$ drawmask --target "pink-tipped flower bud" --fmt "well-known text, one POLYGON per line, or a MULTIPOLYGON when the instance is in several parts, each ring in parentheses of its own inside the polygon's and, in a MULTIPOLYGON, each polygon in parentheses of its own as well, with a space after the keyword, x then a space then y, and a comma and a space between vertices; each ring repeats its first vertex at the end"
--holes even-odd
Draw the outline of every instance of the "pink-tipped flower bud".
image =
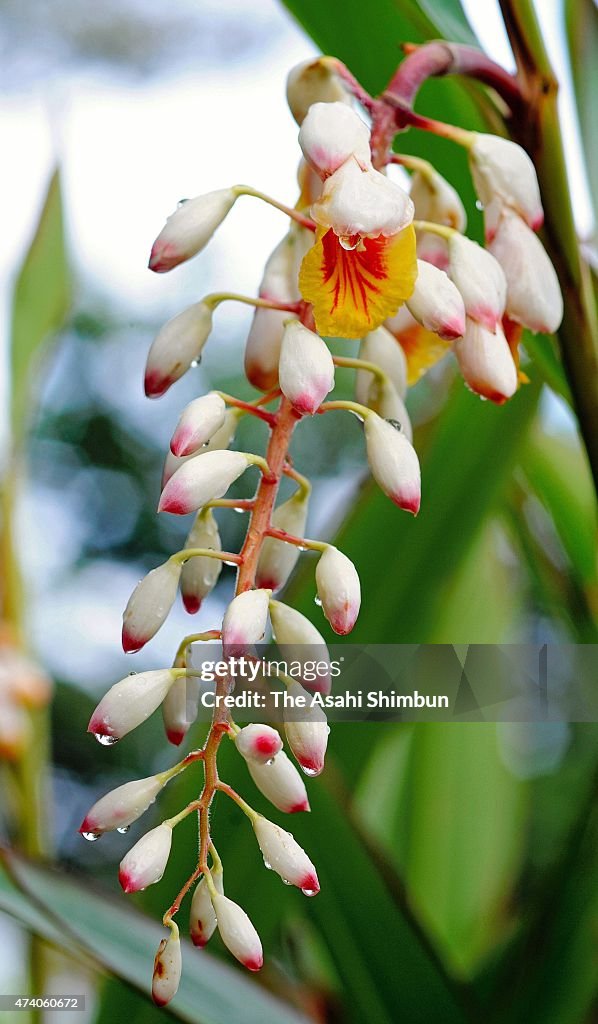
POLYGON ((268 614, 268 603, 272 591, 265 589, 245 591, 233 599, 226 610, 222 626, 222 644, 225 657, 234 657, 246 651, 247 647, 259 642, 263 637, 266 629, 268 614))
POLYGON ((351 107, 341 102, 317 102, 310 107, 301 125, 299 133, 299 144, 307 161, 322 179, 326 179, 352 156, 363 169, 371 167, 370 138, 370 130, 351 107))
POLYGON ((258 789, 276 808, 285 813, 294 813, 310 810, 305 784, 299 773, 287 756, 284 750, 280 750, 268 763, 261 763, 253 759, 247 760, 247 766, 250 774, 258 789))
POLYGON ((190 455, 200 450, 224 424, 226 409, 225 401, 215 391, 191 401, 185 408, 180 417, 170 443, 170 447, 173 454, 179 457, 190 455))
POLYGON ((258 971, 263 965, 263 954, 259 935, 244 910, 236 903, 222 894, 217 893, 212 899, 219 932, 224 944, 236 959, 251 971, 258 971))
POLYGON ((213 500, 222 497, 231 485, 245 470, 249 464, 246 454, 225 450, 218 450, 204 453, 183 463, 167 482, 163 490, 157 510, 183 515, 196 510, 213 500))
POLYGON ((155 957, 152 984, 152 999, 157 1006, 162 1007, 168 1004, 177 992, 180 983, 182 968, 181 944, 177 926, 172 922, 170 936, 162 940, 155 957))
POLYGON ((266 865, 280 875, 283 880, 298 887, 307 895, 311 896, 317 894, 320 888, 316 870, 310 859, 291 834, 267 819, 260 815, 252 822, 255 834, 266 865))
POLYGON ((181 744, 191 726, 196 720, 199 708, 200 688, 199 678, 192 676, 181 676, 176 679, 170 688, 162 704, 162 715, 165 732, 169 742, 176 746, 181 744))
POLYGON ((165 225, 153 245, 148 268, 158 273, 166 272, 199 253, 207 244, 216 230, 229 213, 237 198, 237 193, 233 187, 214 191, 185 201, 169 216, 165 225))
MULTIPOLYGON (((211 938, 217 926, 216 917, 205 876, 195 888, 190 909, 190 934, 193 944, 202 949, 211 938)), ((213 882, 218 893, 223 895, 224 891, 223 882, 223 872, 221 867, 214 867, 211 872, 213 882)))
POLYGON ((158 631, 166 619, 175 600, 181 574, 181 564, 174 561, 169 560, 148 573, 139 583, 131 595, 123 614, 122 639, 123 650, 127 653, 139 651, 158 631))
POLYGON ((320 557, 316 566, 315 575, 318 595, 324 614, 334 631, 340 635, 346 635, 352 630, 359 613, 361 598, 360 580, 355 567, 349 558, 332 545, 328 545, 320 557))
POLYGON ((331 354, 325 342, 316 334, 306 328, 295 319, 286 324, 282 340, 279 370, 280 387, 284 394, 291 402, 296 411, 303 415, 313 415, 318 409, 326 396, 334 388, 334 366, 331 354))
POLYGON ((537 176, 533 162, 523 148, 510 140, 490 134, 476 134, 473 145, 469 149, 469 161, 476 191, 481 202, 485 206, 496 200, 516 211, 532 229, 537 230, 543 224, 543 212, 537 176))
MULTIPOLYGON (((207 556, 194 556, 185 562, 181 576, 181 591, 183 602, 188 613, 193 614, 198 611, 204 598, 209 594, 217 582, 221 572, 223 563, 220 559, 207 556)), ((185 549, 203 548, 217 551, 221 550, 221 542, 217 524, 211 508, 200 509, 185 543, 185 549)))
POLYGON ((490 331, 480 324, 468 318, 465 335, 455 343, 454 349, 463 378, 472 391, 500 405, 510 398, 516 392, 518 384, 518 375, 511 351, 501 326, 497 325, 495 331, 490 331))
POLYGON ((95 709, 88 726, 88 730, 102 745, 111 745, 141 724, 153 713, 165 698, 177 675, 173 669, 162 669, 149 671, 129 676, 112 686, 95 709))
POLYGON ((309 677, 303 680, 309 688, 324 693, 330 693, 331 681, 328 650, 324 639, 311 621, 295 609, 279 601, 270 601, 270 612, 273 630, 277 644, 283 648, 286 663, 297 662, 304 667, 302 672, 309 677))
POLYGON ((297 124, 301 125, 308 113, 311 106, 316 103, 331 103, 338 102, 348 104, 352 103, 350 96, 344 87, 341 80, 321 58, 307 60, 294 66, 288 74, 286 92, 288 105, 297 124))
POLYGON ((157 775, 129 782, 111 791, 94 804, 88 812, 78 830, 83 836, 96 837, 116 829, 124 831, 143 814, 154 801, 165 784, 165 780, 157 775))
POLYGON ((412 222, 414 214, 413 204, 407 193, 395 182, 372 167, 363 172, 355 158, 350 158, 332 175, 325 182, 322 195, 311 207, 311 216, 320 227, 333 229, 340 238, 352 238, 357 235, 363 238, 395 235, 412 222))
POLYGON ((450 183, 430 166, 424 171, 416 171, 411 178, 410 196, 415 206, 415 216, 419 219, 454 228, 460 232, 464 232, 467 221, 465 209, 458 193, 450 183))
MULTIPOLYGON (((298 560, 300 552, 297 546, 268 536, 262 545, 256 573, 256 586, 263 588, 268 588, 274 592, 286 584, 298 560)), ((301 538, 305 531, 308 509, 308 495, 298 490, 293 496, 277 507, 272 516, 272 527, 301 538)))
POLYGON ((464 302, 460 292, 445 272, 431 264, 417 259, 418 274, 414 290, 406 304, 414 319, 428 330, 438 334, 441 338, 452 340, 463 335, 465 330, 465 311, 464 302))
POLYGON ((293 702, 293 709, 284 709, 285 734, 293 754, 307 776, 317 776, 323 771, 328 738, 330 731, 325 714, 319 705, 312 705, 312 698, 296 680, 288 685, 287 690, 293 702))
POLYGON ((152 344, 147 357, 144 386, 147 397, 156 398, 164 394, 174 382, 181 378, 199 358, 212 329, 213 311, 205 302, 198 302, 171 319, 162 327, 152 344))
MULTIPOLYGON (((217 431, 203 448, 201 454, 205 454, 212 451, 228 449, 234 437, 239 420, 239 412, 235 409, 231 409, 226 412, 224 423, 221 428, 217 431)), ((166 456, 163 469, 161 485, 163 489, 179 467, 193 458, 197 457, 197 453, 178 458, 169 450, 166 456)))
POLYGON ((563 314, 563 301, 559 283, 555 270, 540 240, 518 215, 505 210, 499 220, 495 235, 489 247, 491 252, 502 266, 507 280, 507 300, 506 311, 509 318, 536 332, 554 333, 560 325, 563 314))
POLYGON ((264 724, 253 723, 246 726, 236 735, 235 740, 237 748, 246 761, 255 761, 261 764, 265 764, 274 758, 282 748, 282 740, 279 733, 271 727, 264 724))
POLYGON ((507 282, 501 266, 491 253, 465 236, 455 233, 449 238, 449 276, 461 294, 467 315, 492 331, 504 314, 507 294, 507 282))
POLYGON ((419 511, 421 496, 420 467, 416 452, 406 436, 391 423, 372 413, 366 419, 364 428, 368 461, 373 475, 380 488, 399 507, 416 515, 419 511))
MULTIPOLYGON (((407 391, 407 361, 403 348, 388 329, 382 326, 364 336, 361 342, 359 352, 359 358, 375 364, 387 374, 400 397, 404 398, 407 391)), ((372 397, 371 392, 376 385, 375 378, 369 371, 358 370, 356 377, 355 392, 356 400, 363 405, 370 405, 372 397)))
POLYGON ((172 828, 168 823, 164 822, 158 826, 142 836, 121 861, 119 869, 119 881, 124 892, 128 893, 142 891, 150 885, 157 883, 163 877, 170 853, 172 841, 172 828))

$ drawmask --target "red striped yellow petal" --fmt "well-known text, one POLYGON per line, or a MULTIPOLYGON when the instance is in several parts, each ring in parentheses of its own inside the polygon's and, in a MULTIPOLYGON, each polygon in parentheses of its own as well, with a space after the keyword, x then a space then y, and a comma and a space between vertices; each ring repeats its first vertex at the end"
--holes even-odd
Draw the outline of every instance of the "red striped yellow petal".
POLYGON ((299 276, 299 288, 304 299, 312 304, 316 328, 320 335, 353 338, 361 337, 378 327, 387 318, 394 315, 401 304, 412 294, 417 274, 415 232, 410 225, 395 235, 362 239, 355 249, 345 249, 332 229, 318 233, 316 242, 303 259, 299 276))
POLYGON ((412 386, 434 365, 444 357, 451 347, 450 343, 414 322, 412 326, 409 326, 395 334, 405 353, 407 360, 407 374, 408 386, 412 386))

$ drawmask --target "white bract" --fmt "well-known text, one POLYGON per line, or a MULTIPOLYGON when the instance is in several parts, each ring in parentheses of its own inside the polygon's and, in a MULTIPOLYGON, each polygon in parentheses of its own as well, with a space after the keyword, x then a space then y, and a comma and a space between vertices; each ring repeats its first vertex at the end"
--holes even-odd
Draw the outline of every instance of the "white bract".
POLYGON ((184 201, 168 218, 164 227, 153 244, 149 264, 150 269, 159 273, 165 272, 197 254, 205 247, 216 230, 230 211, 237 198, 237 192, 232 188, 218 190, 184 201))
POLYGON ((503 268, 507 281, 507 299, 506 312, 511 319, 536 332, 554 333, 560 325, 563 314, 563 300, 557 275, 550 259, 539 239, 517 214, 506 211, 500 217, 495 235, 489 246, 490 250, 503 268))
MULTIPOLYGON (((262 546, 256 572, 256 586, 276 591, 286 584, 297 562, 300 552, 297 545, 267 536, 262 546)), ((303 537, 305 531, 308 511, 308 494, 298 490, 291 498, 277 506, 272 515, 272 526, 296 537, 303 537)))
POLYGON ((326 180, 321 198, 311 206, 311 215, 319 226, 332 229, 340 238, 358 236, 362 238, 395 235, 412 222, 414 213, 412 201, 400 186, 373 168, 363 171, 356 159, 351 158, 326 180))
POLYGON ((451 227, 461 232, 465 230, 467 221, 464 207, 460 197, 452 185, 431 167, 425 171, 416 170, 411 179, 410 196, 415 206, 415 216, 419 219, 451 227))
POLYGON ((144 722, 157 708, 165 698, 177 675, 173 669, 163 669, 144 672, 128 676, 111 687, 96 708, 89 722, 88 731, 98 738, 100 742, 109 745, 115 742, 144 722))
POLYGON ((263 966, 263 955, 261 943, 258 934, 246 913, 240 906, 222 894, 218 893, 211 898, 216 916, 218 929, 223 942, 230 952, 249 970, 256 971, 263 966))
POLYGON ((323 770, 328 737, 330 731, 325 714, 319 705, 312 705, 312 698, 298 682, 294 681, 287 685, 287 691, 293 702, 292 708, 285 707, 283 714, 287 741, 295 757, 306 774, 310 776, 319 775, 323 770))
MULTIPOLYGON (((184 563, 181 576, 181 592, 184 606, 191 615, 198 611, 204 598, 211 592, 221 573, 223 564, 221 559, 208 556, 197 555, 190 558, 184 563)), ((189 550, 201 548, 221 551, 221 542, 217 523, 211 509, 207 508, 200 510, 185 542, 185 549, 189 550)))
POLYGON ((166 619, 176 597, 181 573, 181 565, 175 561, 169 560, 148 573, 139 583, 132 594, 123 613, 122 642, 123 650, 128 653, 140 650, 158 631, 166 619))
MULTIPOLYGON (((387 374, 400 397, 404 399, 407 389, 407 361, 402 347, 386 327, 381 326, 364 337, 361 342, 359 352, 359 358, 377 365, 382 370, 387 374)), ((370 392, 375 386, 375 378, 369 371, 358 370, 356 377, 355 392, 356 400, 363 405, 370 405, 370 392)))
MULTIPOLYGON (((199 454, 204 454, 214 451, 227 449, 234 438, 239 420, 239 410, 233 408, 227 411, 223 425, 212 437, 199 454)), ((180 466, 194 458, 198 457, 197 453, 182 457, 177 457, 168 449, 164 464, 161 485, 163 489, 168 481, 180 466)))
POLYGON ((178 457, 190 455, 200 450, 224 424, 226 412, 226 406, 224 400, 215 391, 194 400, 188 404, 182 412, 171 440, 170 446, 172 453, 178 457))
POLYGON ((109 792, 94 804, 87 813, 79 829, 80 834, 96 836, 115 829, 124 830, 140 817, 154 801, 165 784, 161 776, 155 775, 144 779, 131 781, 109 792))
POLYGON ((132 847, 120 863, 119 872, 119 881, 125 893, 141 891, 150 885, 158 882, 162 877, 167 864, 170 853, 172 841, 172 828, 168 823, 164 822, 147 833, 132 847))
POLYGON ((158 397, 165 393, 174 382, 182 377, 199 358, 212 329, 213 313, 212 308, 202 301, 187 308, 167 322, 161 329, 153 342, 148 354, 145 373, 145 392, 148 397, 158 397))
POLYGON ((296 662, 304 666, 305 674, 309 669, 309 678, 303 681, 312 689, 326 693, 330 691, 331 681, 329 665, 329 653, 324 639, 309 619, 295 609, 281 602, 270 601, 270 613, 274 636, 288 664, 296 662), (317 665, 317 673, 313 667, 317 665), (314 673, 318 678, 313 678, 314 673))
POLYGON ((245 591, 234 598, 229 605, 224 616, 222 627, 222 643, 225 656, 233 656, 237 653, 241 654, 250 645, 257 643, 263 638, 266 628, 268 616, 268 605, 271 591, 267 589, 259 589, 245 591))
POLYGON ((501 266, 492 254, 482 247, 468 238, 456 232, 450 236, 448 243, 449 257, 449 275, 461 294, 467 315, 492 330, 502 317, 505 309, 507 293, 507 282, 501 266))
POLYGON ((414 319, 428 330, 447 340, 452 340, 463 335, 465 328, 465 308, 461 293, 445 272, 431 264, 417 259, 418 274, 413 292, 406 304, 414 319))
POLYGON ((511 351, 501 326, 497 325, 495 331, 490 331, 484 326, 468 318, 465 335, 455 343, 454 349, 462 375, 471 389, 478 394, 498 404, 502 404, 516 392, 518 383, 517 371, 511 351))
POLYGON ((352 156, 363 169, 371 167, 370 140, 370 130, 352 108, 343 102, 315 102, 309 109, 302 123, 299 133, 299 143, 306 160, 323 179, 329 177, 352 156))
POLYGON ((161 705, 164 727, 169 742, 176 746, 180 745, 191 726, 196 720, 199 708, 200 682, 196 676, 181 676, 174 681, 161 705))
POLYGON ((319 890, 319 884, 315 867, 291 834, 259 814, 253 822, 254 831, 266 865, 280 875, 282 879, 302 889, 306 894, 315 895, 319 890))
POLYGON ((280 750, 269 763, 260 763, 252 759, 247 761, 248 769, 253 780, 260 791, 272 804, 284 813, 293 813, 310 810, 305 784, 297 770, 287 756, 284 750, 280 750))
POLYGON ((476 191, 482 204, 486 206, 497 200, 516 211, 532 229, 537 230, 543 224, 543 212, 536 172, 532 161, 524 149, 513 141, 491 134, 476 134, 472 145, 469 150, 470 165, 476 191))
MULTIPOLYGON (((206 879, 203 877, 194 890, 190 910, 190 935, 194 945, 201 948, 206 945, 216 929, 217 925, 216 917, 206 879)), ((224 894, 222 869, 214 867, 211 872, 213 881, 216 889, 220 894, 224 894)))
POLYGON ((303 415, 313 415, 334 386, 334 364, 329 350, 325 342, 316 334, 305 327, 298 321, 292 320, 286 324, 282 338, 279 369, 279 378, 281 390, 297 411, 303 415))
POLYGON ((415 450, 402 431, 398 430, 390 423, 372 412, 366 419, 364 427, 368 460, 373 476, 383 492, 401 508, 416 515, 420 508, 421 487, 419 462, 415 450))
POLYGON ((195 511, 209 502, 223 496, 231 485, 245 470, 251 462, 245 454, 226 450, 217 450, 201 454, 184 462, 173 474, 167 482, 161 494, 158 510, 181 514, 195 511))
POLYGON ((361 588, 358 574, 350 559, 332 545, 328 545, 318 560, 315 573, 318 596, 324 613, 332 628, 337 634, 344 635, 352 630, 359 612, 361 600, 361 588))
POLYGON ((328 103, 338 102, 347 104, 351 104, 351 98, 338 77, 320 58, 305 60, 292 68, 287 77, 286 94, 290 110, 297 123, 301 125, 312 105, 319 102, 328 103))

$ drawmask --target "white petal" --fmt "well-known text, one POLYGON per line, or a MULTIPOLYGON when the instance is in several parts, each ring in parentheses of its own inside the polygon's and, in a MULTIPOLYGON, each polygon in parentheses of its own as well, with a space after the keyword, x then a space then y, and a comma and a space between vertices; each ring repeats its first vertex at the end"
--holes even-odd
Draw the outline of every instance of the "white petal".
POLYGON ((99 834, 116 829, 124 829, 138 819, 153 802, 163 787, 164 781, 157 776, 152 776, 144 779, 131 781, 111 791, 95 803, 88 812, 80 827, 79 832, 89 834, 99 834))
MULTIPOLYGON (((289 578, 297 562, 300 552, 296 545, 272 538, 267 536, 262 546, 256 573, 256 586, 263 588, 268 588, 275 591, 283 586, 289 578)), ((277 506, 272 516, 272 526, 297 537, 304 537, 308 511, 308 497, 298 490, 291 498, 277 506)))
POLYGON ((154 968, 152 984, 152 997, 155 1004, 160 1007, 168 1004, 177 992, 180 982, 182 966, 181 944, 177 928, 175 933, 171 932, 169 939, 163 939, 160 945, 154 961, 154 968))
POLYGON ((499 263, 491 253, 465 236, 455 233, 449 238, 449 275, 461 294, 463 299, 467 315, 492 330, 504 313, 506 303, 507 285, 504 273, 499 263))
POLYGON ((125 856, 121 862, 119 870, 119 881, 125 893, 139 891, 159 881, 162 877, 168 861, 172 842, 172 829, 170 825, 163 823, 143 836, 125 856))
POLYGON ((326 178, 333 173, 352 156, 362 168, 371 167, 370 138, 370 130, 351 107, 341 102, 317 102, 310 107, 302 123, 299 134, 299 143, 306 160, 322 178, 326 178))
POLYGON ((222 643, 225 656, 233 656, 237 651, 242 652, 247 646, 257 643, 263 638, 267 624, 268 612, 268 605, 271 591, 267 589, 245 591, 233 599, 226 610, 222 626, 222 643))
POLYGON ((164 699, 175 678, 173 670, 164 669, 144 672, 129 676, 114 685, 105 695, 95 710, 90 720, 88 731, 105 743, 115 742, 142 723, 154 712, 164 699))
POLYGON ((153 245, 149 265, 152 270, 161 273, 169 270, 198 253, 203 249, 235 203, 237 196, 234 189, 228 188, 211 192, 183 202, 168 219, 153 245))
POLYGON ((318 596, 322 604, 322 609, 334 631, 342 636, 349 633, 353 627, 359 612, 361 600, 361 591, 359 577, 351 560, 332 545, 328 545, 318 560, 315 573, 318 596))
MULTIPOLYGON (((216 916, 205 877, 200 880, 194 891, 190 911, 190 934, 194 945, 201 948, 206 945, 216 929, 217 925, 216 916)), ((218 892, 223 895, 223 870, 212 869, 212 879, 218 892)))
POLYGON ((401 187, 373 168, 362 171, 357 161, 351 158, 326 180, 322 196, 311 208, 311 215, 319 226, 332 229, 340 237, 350 236, 373 237, 394 235, 410 224, 413 219, 413 203, 401 187))
POLYGON ((247 767, 254 782, 263 795, 276 807, 284 813, 295 813, 301 811, 310 811, 305 785, 297 770, 282 749, 270 763, 261 764, 253 760, 247 761, 247 767))
POLYGON ((268 725, 255 723, 251 723, 243 728, 235 737, 235 745, 245 760, 252 761, 265 764, 277 755, 282 747, 282 741, 278 732, 268 725))
POLYGON ((463 299, 459 290, 444 271, 429 263, 417 259, 418 273, 414 290, 406 304, 414 319, 428 330, 437 334, 442 338, 452 340, 463 335, 465 328, 465 309, 463 299))
POLYGON ((307 855, 295 840, 291 833, 287 832, 279 826, 260 815, 253 823, 255 834, 266 863, 285 880, 312 894, 319 892, 319 884, 315 868, 307 855))
POLYGON ((313 415, 317 410, 326 396, 334 388, 334 364, 329 350, 326 344, 318 335, 304 327, 299 321, 293 320, 286 324, 282 340, 279 370, 280 388, 299 413, 313 415))
POLYGON ((287 685, 287 691, 293 702, 293 707, 283 710, 286 738, 294 755, 306 774, 312 776, 319 775, 323 769, 328 737, 330 731, 325 714, 319 705, 312 705, 311 697, 299 683, 295 681, 287 685))
POLYGON ((469 151, 470 164, 476 190, 481 202, 485 206, 497 198, 520 214, 532 229, 537 230, 543 223, 543 213, 537 177, 533 162, 523 148, 510 140, 490 134, 477 134, 473 146, 469 151))
POLYGON ((364 427, 368 460, 373 475, 381 489, 401 508, 411 512, 415 515, 419 512, 421 488, 419 462, 414 448, 401 431, 397 431, 393 425, 375 414, 367 416, 364 427))
POLYGON ((124 651, 129 653, 138 651, 157 633, 167 617, 176 597, 181 571, 181 564, 169 560, 149 572, 139 583, 132 594, 123 613, 122 644, 124 651))
POLYGON ((463 376, 466 382, 474 392, 501 405, 517 391, 517 370, 508 344, 501 326, 498 324, 494 332, 468 318, 465 335, 455 343, 454 350, 463 376))
POLYGON ((327 67, 320 58, 303 61, 292 68, 288 75, 286 89, 287 101, 292 114, 298 124, 302 124, 312 104, 319 102, 329 103, 338 102, 346 104, 351 104, 351 98, 338 76, 327 67))
POLYGON ((198 360, 211 331, 213 315, 211 308, 203 302, 198 302, 171 319, 162 327, 151 346, 147 359, 145 375, 145 392, 148 397, 159 397, 177 380, 187 372, 194 361, 198 360))
MULTIPOLYGON (((404 399, 407 389, 407 361, 403 348, 396 340, 392 333, 385 327, 381 326, 364 337, 361 342, 359 352, 359 358, 373 363, 380 367, 390 378, 400 397, 404 399)), ((368 397, 373 381, 373 376, 369 372, 359 370, 356 375, 356 400, 362 404, 369 405, 368 397)))
POLYGON ((181 457, 192 454, 200 450, 224 424, 226 412, 226 404, 219 394, 212 392, 192 401, 186 406, 181 415, 171 440, 170 449, 177 457, 181 457))
POLYGON ((452 185, 436 171, 431 169, 425 173, 416 170, 411 179, 410 195, 415 207, 415 216, 419 219, 452 227, 461 232, 465 230, 467 221, 464 207, 459 195, 452 185))
POLYGON ((276 641, 287 663, 296 662, 304 666, 303 681, 311 689, 326 693, 330 691, 331 680, 329 665, 329 653, 324 639, 311 621, 295 609, 279 601, 270 601, 270 612, 273 630, 276 641))
MULTIPOLYGON (((181 576, 181 593, 185 607, 190 614, 197 613, 203 600, 212 590, 219 578, 223 565, 220 559, 207 556, 194 556, 184 563, 181 576)), ((185 549, 203 548, 220 551, 222 547, 217 523, 211 509, 207 507, 199 512, 185 542, 185 549)))
POLYGON ((222 894, 218 894, 212 898, 217 921, 218 929, 224 944, 229 950, 244 966, 253 971, 259 970, 263 964, 263 956, 261 943, 258 934, 249 918, 242 908, 222 894))
POLYGON ((563 314, 563 301, 559 283, 555 270, 540 240, 518 215, 505 211, 501 217, 493 240, 488 247, 502 266, 506 276, 508 289, 506 311, 511 319, 536 332, 553 333, 560 325, 563 314))
POLYGON ((218 450, 201 454, 184 462, 166 483, 161 495, 158 511, 166 511, 178 514, 185 514, 198 509, 212 500, 222 497, 234 481, 242 474, 249 464, 246 456, 242 453, 223 450, 218 450))

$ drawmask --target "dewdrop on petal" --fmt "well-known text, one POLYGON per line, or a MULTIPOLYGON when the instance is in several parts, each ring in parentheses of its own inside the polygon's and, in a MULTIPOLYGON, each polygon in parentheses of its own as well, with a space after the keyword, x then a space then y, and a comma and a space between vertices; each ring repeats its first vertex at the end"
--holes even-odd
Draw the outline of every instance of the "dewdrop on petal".
MULTIPOLYGON (((190 910, 190 935, 193 943, 196 947, 203 948, 211 938, 217 926, 216 917, 206 879, 203 877, 194 890, 190 910)), ((212 879, 218 893, 223 895, 224 891, 223 884, 223 872, 221 868, 214 867, 211 872, 212 879)))
POLYGON ((158 631, 166 619, 176 597, 181 573, 181 565, 174 561, 169 560, 148 573, 139 583, 132 594, 123 613, 122 642, 123 650, 128 653, 139 651, 158 631))
POLYGON ((192 305, 170 320, 162 327, 151 346, 147 357, 144 384, 146 397, 158 397, 164 394, 174 382, 181 378, 199 358, 212 329, 213 315, 212 308, 202 301, 192 305))
POLYGON ((223 943, 236 959, 251 971, 258 971, 263 965, 263 953, 259 936, 245 911, 237 904, 222 894, 218 893, 211 898, 217 921, 217 926, 223 943))
POLYGON ((106 693, 93 713, 87 729, 104 745, 111 745, 145 721, 161 704, 177 676, 177 671, 170 669, 162 669, 143 672, 129 676, 117 683, 106 693))
POLYGON ((167 482, 163 490, 158 507, 158 511, 165 511, 180 515, 195 511, 209 502, 223 496, 234 481, 243 473, 251 462, 245 454, 226 450, 218 450, 204 453, 183 463, 167 482))
POLYGON ((325 755, 330 731, 325 714, 319 705, 312 706, 311 697, 296 680, 287 685, 287 691, 293 702, 293 708, 285 708, 283 714, 287 741, 296 759, 308 776, 318 776, 324 768, 325 755))
POLYGON ((247 761, 247 767, 252 778, 258 789, 276 808, 285 813, 294 813, 310 810, 305 784, 299 773, 287 756, 284 750, 280 750, 268 763, 260 763, 251 759, 247 761))
MULTIPOLYGON (((300 550, 296 545, 267 536, 262 546, 256 572, 256 586, 276 591, 286 584, 299 558, 300 550)), ((308 511, 308 495, 298 490, 291 498, 277 506, 272 515, 272 526, 296 537, 303 537, 305 530, 308 511)))
POLYGON ((455 343, 454 350, 464 379, 472 391, 498 404, 502 404, 516 392, 518 385, 517 369, 509 346, 501 326, 498 324, 494 332, 468 318, 465 335, 455 343))
POLYGON ((361 588, 358 574, 350 559, 332 545, 328 545, 320 557, 316 566, 315 574, 318 596, 324 613, 333 630, 340 635, 347 635, 352 629, 359 613, 361 598, 361 588))
POLYGON ((224 400, 215 391, 191 401, 185 408, 180 417, 170 443, 170 447, 173 454, 179 457, 191 454, 200 450, 223 425, 226 412, 226 406, 224 400))
POLYGON ((275 641, 281 649, 287 663, 298 662, 303 668, 303 672, 307 672, 307 666, 311 670, 309 679, 304 680, 306 686, 313 690, 324 693, 330 693, 331 679, 329 667, 329 653, 324 639, 314 625, 302 614, 290 606, 278 601, 270 601, 270 613, 275 641), (317 679, 311 679, 314 663, 318 665, 317 679))
MULTIPOLYGON (((362 339, 359 350, 359 358, 375 364, 388 375, 400 397, 404 398, 407 391, 407 360, 403 349, 389 330, 382 326, 368 334, 362 339)), ((369 405, 369 395, 371 388, 375 386, 375 377, 370 371, 358 370, 356 375, 355 392, 356 400, 363 405, 369 405)))
POLYGON ((226 657, 231 657, 244 652, 248 646, 258 643, 263 637, 266 629, 268 614, 268 604, 271 593, 269 589, 247 590, 234 598, 229 604, 224 617, 222 627, 222 647, 226 657))
POLYGON ((164 822, 158 826, 142 836, 121 861, 119 869, 119 881, 125 893, 141 891, 147 887, 160 881, 164 873, 170 853, 172 841, 172 827, 164 822))
POLYGON ((303 415, 313 415, 321 405, 325 397, 334 388, 334 364, 329 350, 326 344, 319 336, 305 327, 298 320, 292 320, 286 324, 282 338, 279 371, 279 379, 282 392, 289 399, 296 411, 303 415))
POLYGON ((168 741, 177 747, 181 744, 191 726, 196 720, 199 708, 200 688, 200 680, 194 676, 181 676, 174 681, 161 705, 164 728, 168 741))
POLYGON ((235 409, 229 409, 226 414, 223 425, 215 433, 201 450, 201 452, 182 457, 177 457, 169 449, 166 455, 163 468, 161 484, 162 490, 179 467, 201 454, 205 454, 214 451, 228 449, 234 437, 239 421, 239 412, 235 409))
POLYGON ((237 748, 246 761, 254 761, 262 764, 266 764, 279 753, 282 748, 282 740, 279 733, 269 725, 252 723, 243 728, 234 738, 237 748))
POLYGON ((253 822, 253 826, 265 863, 285 881, 298 887, 307 895, 316 895, 320 888, 316 870, 310 859, 291 834, 259 814, 253 822))
POLYGON ((560 325, 563 314, 563 300, 557 275, 550 259, 539 239, 517 214, 505 210, 499 220, 494 237, 489 245, 489 249, 503 268, 507 281, 507 298, 506 311, 509 318, 536 332, 554 333, 560 325))
MULTIPOLYGON (((181 575, 180 585, 183 602, 188 613, 193 614, 198 611, 204 598, 209 594, 219 579, 223 564, 221 559, 208 556, 193 556, 184 563, 181 575)), ((185 542, 185 549, 203 548, 220 551, 222 547, 217 523, 211 509, 207 508, 199 511, 185 542)))
POLYGON ((475 133, 473 144, 469 149, 469 161, 476 192, 481 202, 485 207, 496 200, 516 211, 533 230, 538 230, 542 225, 544 218, 536 170, 532 161, 524 149, 513 141, 491 134, 475 133))
POLYGON ((415 320, 428 330, 438 334, 441 338, 452 340, 463 335, 465 328, 465 309, 463 299, 460 292, 445 272, 431 264, 417 259, 418 273, 414 291, 406 303, 408 309, 415 320))
POLYGON ((448 241, 449 261, 448 274, 463 298, 465 310, 468 316, 492 330, 501 319, 505 310, 507 295, 507 281, 502 268, 494 256, 487 250, 463 235, 454 232, 448 241))
POLYGON ((301 125, 305 118, 312 104, 319 102, 328 103, 340 102, 346 104, 351 104, 351 99, 340 79, 321 58, 317 58, 304 61, 293 67, 287 77, 286 93, 288 105, 297 124, 301 125))
POLYGON ((332 174, 352 156, 362 169, 371 168, 370 130, 353 109, 343 102, 315 102, 309 109, 301 125, 299 133, 299 144, 306 160, 323 179, 328 178, 332 174))
POLYGON ((233 187, 211 192, 185 201, 169 216, 165 225, 153 244, 148 268, 158 273, 164 273, 197 254, 205 247, 216 230, 229 213, 237 198, 237 193, 233 187))
POLYGON ((419 219, 454 228, 461 232, 465 231, 467 220, 465 210, 459 195, 453 186, 431 167, 424 172, 418 170, 413 174, 409 193, 415 208, 415 216, 419 219))
POLYGON ((95 803, 87 813, 79 829, 80 834, 95 837, 116 829, 121 831, 126 829, 143 814, 154 801, 166 782, 158 774, 150 777, 129 782, 111 791, 95 803))
POLYGON ((404 434, 391 423, 372 413, 365 420, 364 429, 368 461, 373 475, 380 488, 399 507, 416 515, 419 511, 421 496, 420 468, 418 458, 414 448, 404 434))
POLYGON ((412 443, 413 439, 413 431, 411 421, 405 404, 390 381, 386 381, 373 385, 370 394, 370 400, 367 405, 382 418, 389 421, 394 425, 399 427, 407 439, 412 443))
POLYGON ((182 963, 181 946, 178 928, 172 921, 170 937, 162 940, 155 957, 152 984, 152 998, 155 1004, 160 1007, 167 1005, 177 992, 180 982, 182 970, 182 963))

